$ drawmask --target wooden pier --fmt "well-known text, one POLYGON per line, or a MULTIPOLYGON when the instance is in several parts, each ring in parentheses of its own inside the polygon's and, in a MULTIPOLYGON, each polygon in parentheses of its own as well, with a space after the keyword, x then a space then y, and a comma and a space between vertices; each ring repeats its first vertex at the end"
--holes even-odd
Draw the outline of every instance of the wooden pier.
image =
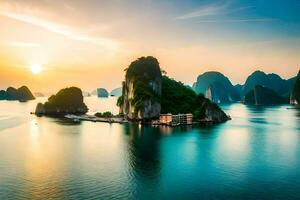
POLYGON ((68 114, 64 116, 65 118, 73 120, 74 122, 85 121, 98 122, 115 123, 126 123, 129 121, 125 119, 120 117, 110 117, 106 118, 102 117, 97 117, 93 115, 76 115, 68 114))

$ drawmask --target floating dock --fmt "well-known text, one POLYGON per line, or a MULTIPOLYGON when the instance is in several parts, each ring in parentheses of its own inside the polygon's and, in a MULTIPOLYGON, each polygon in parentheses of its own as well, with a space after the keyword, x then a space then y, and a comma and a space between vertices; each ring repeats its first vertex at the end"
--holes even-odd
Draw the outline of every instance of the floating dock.
POLYGON ((98 122, 115 123, 126 123, 129 121, 125 119, 120 117, 111 117, 105 118, 101 117, 97 117, 93 115, 76 115, 68 114, 64 116, 65 118, 73 120, 74 122, 85 121, 98 122))

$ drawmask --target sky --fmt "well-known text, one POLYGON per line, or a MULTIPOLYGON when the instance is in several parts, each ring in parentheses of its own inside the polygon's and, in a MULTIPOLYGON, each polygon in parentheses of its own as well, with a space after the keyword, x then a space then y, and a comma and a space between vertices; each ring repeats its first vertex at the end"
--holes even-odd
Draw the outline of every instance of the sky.
POLYGON ((124 69, 133 61, 142 56, 154 56, 159 60, 161 68, 170 76, 189 85, 196 81, 197 76, 207 71, 218 71, 229 77, 233 84, 244 83, 247 77, 255 70, 261 70, 267 73, 276 73, 285 79, 295 76, 300 68, 300 0, 183 0, 72 0, 0 0, 0 89, 4 89, 9 86, 19 87, 26 84, 33 92, 55 92, 60 89, 69 86, 77 86, 86 91, 91 91, 99 87, 103 87, 109 90, 120 87, 124 76, 124 69))

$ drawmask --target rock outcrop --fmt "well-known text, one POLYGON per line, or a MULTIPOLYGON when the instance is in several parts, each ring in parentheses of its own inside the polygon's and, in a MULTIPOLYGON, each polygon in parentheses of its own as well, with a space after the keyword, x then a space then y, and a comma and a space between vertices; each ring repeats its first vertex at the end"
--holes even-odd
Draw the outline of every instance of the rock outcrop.
POLYGON ((244 100, 244 104, 255 105, 271 105, 284 104, 288 103, 288 99, 285 98, 281 96, 273 90, 269 88, 259 85, 257 85, 245 95, 244 100))
POLYGON ((299 71, 294 85, 293 88, 293 90, 291 94, 291 98, 290 103, 293 105, 299 105, 300 101, 300 71, 299 71))
POLYGON ((24 101, 31 100, 35 99, 35 98, 31 92, 28 88, 29 87, 23 86, 17 89, 17 99, 20 101, 24 101))
POLYGON ((8 87, 6 91, 7 99, 8 100, 18 100, 17 98, 18 94, 17 96, 18 90, 16 88, 12 87, 8 87))
POLYGON ((0 100, 7 100, 7 95, 5 90, 0 90, 0 100))
POLYGON ((200 119, 200 121, 209 122, 219 123, 224 122, 231 119, 222 109, 215 104, 209 103, 208 104, 204 106, 204 115, 202 119, 200 119))
POLYGON ((40 92, 35 92, 34 95, 36 97, 45 97, 45 94, 44 94, 40 92))
POLYGON ((161 106, 159 102, 161 94, 161 81, 162 77, 160 67, 158 62, 156 58, 150 56, 146 57, 142 57, 132 62, 126 70, 125 82, 123 82, 122 95, 122 102, 119 102, 119 106, 121 106, 121 111, 128 119, 133 120, 145 120, 154 118, 158 118, 161 110, 161 106))
POLYGON ((45 107, 42 103, 38 103, 35 110, 35 114, 38 115, 45 115, 46 114, 45 107))
POLYGON ((85 105, 83 101, 83 97, 81 89, 80 89, 76 87, 69 87, 71 88, 66 88, 61 90, 55 95, 49 96, 48 101, 43 104, 39 103, 36 108, 36 112, 34 112, 38 115, 47 115, 58 116, 68 114, 85 114, 88 110, 87 106, 85 105))
POLYGON ((6 91, 2 90, 0 92, 0 100, 17 100, 22 102, 35 99, 35 98, 31 92, 26 86, 23 86, 17 89, 13 87, 8 87, 6 91))
POLYGON ((106 89, 102 88, 98 88, 97 91, 97 96, 101 98, 106 98, 110 95, 109 94, 106 89))
POLYGON ((222 74, 218 72, 211 71, 198 76, 197 81, 193 84, 193 88, 196 93, 199 94, 203 94, 213 102, 218 103, 225 103, 236 102, 240 100, 240 95, 233 85, 232 84, 229 79, 222 74))

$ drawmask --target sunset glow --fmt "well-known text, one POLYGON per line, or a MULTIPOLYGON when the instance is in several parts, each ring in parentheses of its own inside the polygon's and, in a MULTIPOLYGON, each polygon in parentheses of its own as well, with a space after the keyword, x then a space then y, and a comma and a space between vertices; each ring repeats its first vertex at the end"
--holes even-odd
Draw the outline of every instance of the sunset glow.
POLYGON ((255 4, 251 1, 226 1, 216 0, 212 2, 207 0, 201 1, 90 1, 68 0, 64 1, 4 0, 0 2, 0 26, 5 28, 0 33, 0 68, 1 74, 0 87, 5 88, 10 85, 27 85, 35 91, 56 91, 60 88, 70 85, 76 85, 85 90, 92 90, 101 86, 111 89, 121 86, 124 74, 124 69, 136 58, 149 55, 156 57, 168 75, 190 85, 194 82, 198 75, 206 71, 220 71, 231 79, 234 84, 239 83, 243 84, 247 76, 256 70, 261 70, 267 73, 276 73, 286 79, 296 75, 299 68, 300 37, 297 33, 300 29, 299 3, 283 3, 279 1, 272 2, 264 1, 259 4, 255 4), (31 73, 26 73, 25 67, 34 60, 43 63, 47 63, 47 72, 36 66, 30 66, 31 73), (31 77, 37 73, 42 81, 38 81, 31 77), (88 77, 88 81, 82 77, 88 77), (49 82, 53 83, 50 88, 49 82))
POLYGON ((39 65, 32 65, 30 68, 32 73, 34 74, 38 74, 41 73, 42 69, 43 68, 39 65))

